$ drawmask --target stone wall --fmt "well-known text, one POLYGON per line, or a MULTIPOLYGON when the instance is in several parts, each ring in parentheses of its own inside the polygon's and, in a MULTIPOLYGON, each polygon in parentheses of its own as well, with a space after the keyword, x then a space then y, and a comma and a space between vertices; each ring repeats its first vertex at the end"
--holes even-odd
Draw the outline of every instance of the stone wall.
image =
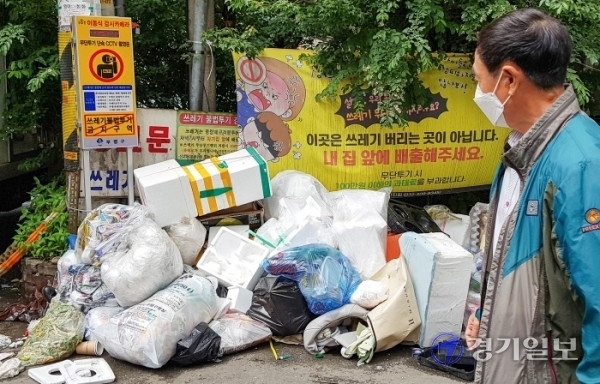
POLYGON ((22 278, 22 284, 25 296, 30 296, 35 292, 36 288, 41 291, 42 288, 48 285, 53 285, 57 268, 58 258, 55 258, 50 261, 45 261, 29 257, 25 257, 21 262, 22 278))

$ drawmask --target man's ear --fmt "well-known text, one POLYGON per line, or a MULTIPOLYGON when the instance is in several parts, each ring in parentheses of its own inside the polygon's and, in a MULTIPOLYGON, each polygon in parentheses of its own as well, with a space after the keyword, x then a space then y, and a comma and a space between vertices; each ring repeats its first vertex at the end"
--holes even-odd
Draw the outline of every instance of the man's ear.
POLYGON ((288 110, 287 109, 281 117, 283 118, 287 118, 286 119, 291 117, 293 112, 291 111, 293 110, 289 109, 288 110))
POLYGON ((502 73, 503 77, 508 83, 508 95, 511 96, 515 94, 517 89, 525 79, 525 74, 521 68, 514 63, 509 60, 503 68, 502 66, 502 73))

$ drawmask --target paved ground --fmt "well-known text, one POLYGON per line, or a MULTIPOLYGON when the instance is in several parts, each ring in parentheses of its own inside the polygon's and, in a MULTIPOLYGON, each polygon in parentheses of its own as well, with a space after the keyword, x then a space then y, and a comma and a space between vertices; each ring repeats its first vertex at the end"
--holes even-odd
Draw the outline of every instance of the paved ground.
MULTIPOLYGON (((180 383, 235 384, 249 383, 330 384, 357 384, 367 383, 372 384, 385 383, 420 384, 426 383, 449 384, 463 382, 443 373, 420 366, 411 356, 411 349, 407 347, 399 347, 377 354, 370 364, 356 368, 356 359, 346 360, 337 353, 328 354, 322 359, 317 359, 306 352, 303 347, 275 344, 279 354, 289 353, 292 357, 288 360, 275 361, 267 344, 240 353, 224 357, 222 362, 187 368, 168 365, 159 370, 151 370, 113 359, 107 353, 103 355, 115 373, 118 382, 136 384, 180 383)), ((0 333, 9 336, 14 339, 22 336, 27 324, 22 323, 0 322, 0 333)), ((6 295, 6 290, 2 290, 0 294, 0 311, 10 302, 16 301, 18 297, 6 295)), ((34 383, 25 372, 17 377, 2 382, 13 383, 34 383)), ((70 358, 81 358, 76 355, 70 358)))

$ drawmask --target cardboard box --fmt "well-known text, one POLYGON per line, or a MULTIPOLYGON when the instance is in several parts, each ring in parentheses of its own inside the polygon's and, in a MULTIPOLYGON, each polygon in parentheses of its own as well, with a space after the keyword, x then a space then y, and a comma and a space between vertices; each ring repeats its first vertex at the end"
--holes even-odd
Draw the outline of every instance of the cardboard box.
POLYGON ((226 227, 222 227, 202 256, 196 266, 200 273, 206 276, 214 276, 218 280, 220 285, 228 288, 237 286, 252 291, 260 278, 263 275, 264 271, 260 264, 269 255, 269 249, 256 242, 253 241, 230 230, 226 227))
POLYGON ((464 314, 473 264, 473 256, 467 251, 443 233, 433 233, 417 234, 413 232, 407 232, 402 235, 400 242, 402 256, 406 261, 414 288, 419 313, 422 323, 419 344, 422 348, 430 347, 437 336, 444 333, 449 333, 457 336, 461 334, 464 314))
POLYGON ((227 297, 231 302, 229 309, 230 312, 246 314, 250 308, 252 304, 253 292, 243 288, 239 287, 230 287, 228 291, 227 297))
POLYGON ((204 216, 198 218, 205 227, 211 227, 229 225, 248 225, 252 231, 258 230, 264 223, 264 210, 258 202, 250 203, 241 206, 227 209, 204 216))

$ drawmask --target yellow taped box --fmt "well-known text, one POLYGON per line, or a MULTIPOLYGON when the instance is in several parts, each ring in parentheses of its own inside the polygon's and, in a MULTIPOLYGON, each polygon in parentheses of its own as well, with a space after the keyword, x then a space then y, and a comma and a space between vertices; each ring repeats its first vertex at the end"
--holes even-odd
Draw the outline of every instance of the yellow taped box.
POLYGON ((136 169, 134 172, 137 186, 143 203, 153 211, 157 223, 162 227, 176 224, 184 217, 192 217, 203 216, 211 213, 257 201, 272 195, 267 163, 254 148, 250 147, 221 157, 208 159, 198 163, 181 167, 174 159, 168 161, 136 169))

